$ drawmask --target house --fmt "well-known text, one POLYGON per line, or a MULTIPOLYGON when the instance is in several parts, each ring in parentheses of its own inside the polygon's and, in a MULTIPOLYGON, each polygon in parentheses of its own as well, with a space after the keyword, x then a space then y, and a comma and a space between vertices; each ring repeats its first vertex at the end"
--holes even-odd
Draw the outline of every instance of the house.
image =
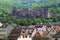
POLYGON ((17 40, 21 33, 21 28, 19 27, 15 27, 12 31, 8 37, 9 40, 17 40))
POLYGON ((58 25, 56 26, 55 27, 59 32, 60 30, 60 25, 58 25))
POLYGON ((59 38, 60 34, 60 26, 58 25, 54 25, 54 27, 51 27, 51 29, 48 35, 49 39, 52 40, 60 40, 60 36, 59 38))
POLYGON ((52 40, 60 40, 60 31, 58 32, 53 36, 51 36, 53 37, 49 39, 52 40))
POLYGON ((35 27, 35 25, 30 25, 27 29, 25 26, 21 28, 21 33, 18 38, 17 40, 32 40, 32 37, 31 37, 35 27))
POLYGON ((49 32, 48 37, 50 38, 58 32, 56 29, 53 29, 49 32))
POLYGON ((47 31, 50 32, 54 27, 55 26, 47 26, 47 31))
POLYGON ((27 27, 26 29, 24 25, 21 29, 21 35, 24 37, 28 35, 27 27))
POLYGON ((38 31, 46 31, 46 26, 42 26, 42 27, 37 28, 38 31))
MULTIPOLYGON (((31 35, 30 33, 29 35, 30 29, 25 28, 25 26, 21 28, 21 33, 17 39, 18 40, 32 40, 31 35)), ((31 27, 32 26, 28 27, 31 28, 31 27)))
POLYGON ((43 34, 48 32, 47 31, 46 28, 47 30, 46 26, 38 26, 40 27, 36 26, 33 31, 32 33, 32 37, 33 37, 37 34, 35 33, 40 33, 41 37, 43 37, 43 34))
POLYGON ((21 31, 21 35, 25 36, 29 35, 30 38, 32 34, 32 33, 34 30, 35 25, 31 25, 27 28, 22 28, 21 31))
POLYGON ((11 32, 14 28, 13 26, 7 23, 0 23, 0 38, 8 37, 9 36, 11 32))
POLYGON ((24 26, 18 27, 20 26, 16 27, 12 30, 12 31, 10 35, 8 37, 9 40, 29 40, 27 39, 32 40, 29 34, 28 33, 27 28, 24 26))
POLYGON ((34 32, 35 25, 30 25, 28 28, 28 34, 31 35, 32 35, 33 30, 34 32))

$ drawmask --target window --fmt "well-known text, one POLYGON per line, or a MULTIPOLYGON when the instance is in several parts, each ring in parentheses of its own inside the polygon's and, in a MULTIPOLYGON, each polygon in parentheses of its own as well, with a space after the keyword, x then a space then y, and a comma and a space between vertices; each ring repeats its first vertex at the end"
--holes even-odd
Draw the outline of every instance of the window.
POLYGON ((54 33, 54 30, 53 31, 54 33))
POLYGON ((24 39, 24 34, 23 37, 24 39))
POLYGON ((25 33, 25 31, 22 31, 22 33, 25 33))
POLYGON ((54 39, 57 40, 59 39, 54 39))
POLYGON ((26 36, 25 36, 26 38, 28 37, 26 36))

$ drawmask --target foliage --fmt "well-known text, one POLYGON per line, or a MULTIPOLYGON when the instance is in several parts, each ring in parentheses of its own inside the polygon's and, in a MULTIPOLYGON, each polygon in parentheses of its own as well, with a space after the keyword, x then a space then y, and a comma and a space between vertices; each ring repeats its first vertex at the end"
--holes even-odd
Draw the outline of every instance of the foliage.
MULTIPOLYGON (((38 1, 34 0, 7 0, 9 1, 5 0, 0 0, 0 10, 1 12, 0 13, 4 13, 11 14, 12 12, 12 8, 15 6, 19 9, 26 7, 28 7, 32 9, 39 7, 45 6, 49 6, 53 4, 58 5, 56 4, 60 3, 60 0, 36 0, 38 1)), ((58 8, 58 10, 59 10, 59 9, 58 8)))
POLYGON ((26 26, 31 25, 35 25, 35 24, 43 22, 43 23, 56 22, 60 21, 60 15, 55 18, 51 17, 53 18, 40 18, 42 17, 33 19, 29 18, 25 19, 27 18, 22 19, 24 18, 15 18, 17 17, 13 18, 5 17, 0 17, 0 22, 1 22, 14 23, 19 24, 23 26, 24 24, 26 26))
MULTIPOLYGON (((43 0, 36 0, 38 1, 34 0, 36 1, 31 0, 29 1, 25 0, 27 1, 19 0, 7 0, 9 1, 5 0, 0 0, 0 22, 3 22, 14 23, 27 26, 30 25, 34 24, 32 25, 43 22, 44 23, 52 22, 56 22, 60 21, 60 0, 45 0, 41 1, 43 0), (21 9, 25 7, 28 7, 32 10, 35 8, 41 7, 45 7, 49 9, 48 10, 52 16, 49 18, 43 18, 39 16, 38 17, 34 15, 32 15, 26 18, 22 18, 18 18, 14 16, 13 17, 9 17, 9 14, 13 14, 12 13, 13 10, 12 10, 14 6, 18 8, 16 9, 21 9), (56 15, 57 15, 57 16, 56 17, 56 15)), ((26 16, 23 14, 20 16, 24 15, 24 17, 26 16)))

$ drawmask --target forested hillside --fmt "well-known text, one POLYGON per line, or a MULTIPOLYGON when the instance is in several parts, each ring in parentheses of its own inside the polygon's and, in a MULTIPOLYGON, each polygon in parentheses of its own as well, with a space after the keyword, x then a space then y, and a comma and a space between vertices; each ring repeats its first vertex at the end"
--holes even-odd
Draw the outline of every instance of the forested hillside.
POLYGON ((1 12, 4 11, 7 13, 11 13, 13 6, 15 6, 19 9, 20 7, 20 9, 26 7, 28 7, 32 9, 38 7, 45 6, 49 6, 55 4, 57 6, 58 3, 60 3, 60 0, 7 0, 9 1, 5 0, 0 0, 0 10, 1 12))
POLYGON ((43 22, 44 24, 45 22, 48 23, 48 22, 57 22, 57 21, 60 21, 60 0, 0 0, 0 22, 16 23, 21 25, 31 25, 31 24, 37 24, 37 23, 40 23, 43 22), (48 13, 49 12, 49 14, 51 14, 51 16, 48 18, 45 17, 46 16, 45 13, 48 13), (41 15, 44 16, 44 17, 41 17, 41 15), (41 13, 40 11, 42 11, 41 13), (27 9, 27 8, 29 8, 27 9), (29 9, 29 10, 28 9, 29 9), (25 11, 26 11, 26 12, 25 11), (45 16, 44 16, 45 15, 45 16))

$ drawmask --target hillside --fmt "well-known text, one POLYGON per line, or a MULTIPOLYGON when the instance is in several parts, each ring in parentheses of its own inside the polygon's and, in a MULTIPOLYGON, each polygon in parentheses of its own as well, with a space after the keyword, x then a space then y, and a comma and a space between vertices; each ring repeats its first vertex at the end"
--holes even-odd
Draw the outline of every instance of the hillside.
POLYGON ((3 22, 14 23, 22 25, 27 25, 25 26, 30 25, 31 25, 34 24, 32 25, 39 23, 43 22, 43 23, 56 22, 60 21, 60 0, 7 0, 9 1, 5 0, 0 0, 0 22, 3 22), (50 17, 47 16, 51 15, 50 16, 50 17))
POLYGON ((3 11, 7 13, 12 13, 12 9, 14 5, 15 6, 19 9, 26 7, 29 7, 31 9, 38 7, 44 6, 48 6, 53 4, 57 5, 56 4, 60 3, 60 0, 7 0, 9 1, 5 0, 0 0, 0 12, 1 10, 0 15, 2 11, 3 13, 3 11))

